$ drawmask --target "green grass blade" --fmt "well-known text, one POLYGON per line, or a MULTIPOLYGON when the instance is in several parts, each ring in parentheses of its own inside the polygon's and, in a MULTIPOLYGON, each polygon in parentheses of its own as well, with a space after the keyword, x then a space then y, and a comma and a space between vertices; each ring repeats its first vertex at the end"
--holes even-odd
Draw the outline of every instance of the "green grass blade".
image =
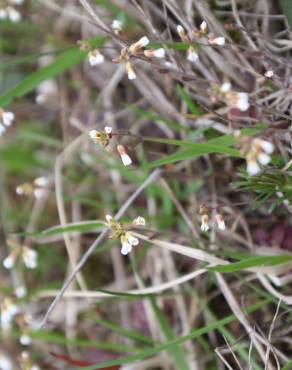
MULTIPOLYGON (((54 77, 77 64, 79 64, 87 55, 88 51, 81 50, 77 47, 75 47, 69 50, 68 50, 61 54, 51 63, 36 71, 32 73, 14 87, 0 95, 0 106, 3 107, 11 103, 14 98, 20 97, 35 89, 40 83, 46 80, 54 77)), ((97 37, 89 41, 94 47, 101 47, 105 43, 106 39, 105 37, 97 37)))
MULTIPOLYGON (((178 344, 184 343, 186 341, 194 339, 215 330, 232 322, 238 319, 234 315, 230 315, 222 319, 214 322, 204 327, 197 329, 193 330, 190 334, 183 336, 177 338, 160 345, 155 348, 144 351, 137 354, 123 357, 119 359, 114 360, 106 361, 87 367, 77 368, 80 369, 87 370, 91 370, 100 369, 107 366, 110 366, 126 364, 146 358, 154 355, 168 349, 172 346, 178 344)), ((249 313, 253 312, 266 305, 269 300, 263 300, 249 307, 245 310, 249 313)))

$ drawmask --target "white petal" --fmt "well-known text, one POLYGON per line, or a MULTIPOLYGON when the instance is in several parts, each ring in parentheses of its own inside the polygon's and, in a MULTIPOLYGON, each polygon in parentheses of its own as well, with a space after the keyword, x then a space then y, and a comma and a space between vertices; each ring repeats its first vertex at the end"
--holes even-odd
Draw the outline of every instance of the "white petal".
POLYGON ((45 103, 46 101, 46 95, 41 93, 42 94, 38 94, 35 98, 35 102, 39 105, 41 105, 45 103))
POLYGON ((12 112, 4 112, 2 115, 2 120, 4 124, 4 125, 9 126, 10 126, 13 121, 15 116, 14 115, 12 112))
POLYGON ((2 353, 0 353, 0 369, 3 370, 13 370, 13 365, 9 357, 6 356, 2 353))
POLYGON ((3 20, 7 18, 8 16, 8 14, 6 10, 4 9, 0 9, 0 19, 4 19, 3 20))
POLYGON ((136 75, 133 69, 129 70, 128 71, 128 79, 130 80, 134 80, 136 77, 136 75))
POLYGON ((121 156, 122 161, 124 165, 124 166, 128 166, 132 164, 132 161, 130 157, 125 153, 124 152, 121 156))
POLYGON ((7 269, 11 269, 14 265, 15 261, 13 257, 11 256, 13 255, 10 255, 4 259, 3 263, 3 267, 5 267, 7 269))
POLYGON ((222 93, 226 93, 231 90, 231 83, 229 82, 225 82, 221 85, 220 90, 222 93))
POLYGON ((200 28, 201 32, 205 32, 207 29, 207 25, 206 21, 203 21, 200 26, 200 28))
POLYGON ((133 225, 141 226, 145 226, 146 224, 145 218, 144 218, 140 216, 137 217, 137 218, 133 220, 133 225))
POLYGON ((29 346, 30 345, 32 341, 30 337, 27 335, 23 334, 23 336, 22 334, 19 340, 21 345, 25 346, 29 346))
POLYGON ((205 232, 209 230, 209 225, 207 224, 202 223, 201 226, 201 230, 205 232))
POLYGON ((184 29, 181 25, 177 25, 177 31, 179 35, 184 34, 185 33, 184 29))
POLYGON ((25 286, 19 286, 15 289, 15 293, 18 298, 22 298, 26 296, 27 292, 27 290, 25 286))
POLYGON ((257 156, 257 160, 263 165, 267 165, 270 162, 271 158, 268 154, 262 153, 261 153, 257 156))
POLYGON ((127 233, 126 236, 128 240, 129 243, 133 246, 137 246, 139 243, 139 239, 132 235, 133 234, 127 233))
POLYGON ((21 20, 21 16, 20 12, 15 9, 11 7, 9 7, 8 9, 7 7, 8 16, 10 20, 11 21, 15 23, 19 22, 21 20))
POLYGON ((187 60, 191 62, 196 62, 198 59, 199 58, 197 53, 191 48, 189 48, 187 52, 187 60))
POLYGON ((121 253, 122 255, 126 255, 131 252, 132 248, 132 245, 129 243, 124 243, 122 244, 121 253))
POLYGON ((149 40, 147 36, 145 36, 141 38, 138 42, 141 46, 142 47, 144 47, 149 44, 150 41, 149 40))
POLYGON ((223 219, 222 221, 218 222, 218 228, 222 230, 225 230, 226 226, 225 228, 225 223, 223 219))
POLYGON ((112 223, 111 222, 113 219, 114 218, 110 215, 108 213, 105 217, 108 223, 112 223))
POLYGON ((251 175, 257 175, 261 170, 257 162, 255 161, 248 161, 247 168, 247 172, 251 175))
POLYGON ((260 145, 263 150, 267 153, 269 154, 273 153, 274 149, 274 145, 270 142, 269 141, 261 140, 261 144, 260 145))
POLYGON ((164 48, 158 48, 160 49, 156 49, 153 53, 154 56, 158 58, 164 58, 165 56, 165 52, 164 48))
POLYGON ((46 187, 48 184, 48 178, 47 178, 43 176, 41 177, 39 177, 34 180, 34 184, 37 186, 42 187, 46 187))
POLYGON ((40 199, 43 198, 46 193, 46 189, 39 188, 35 188, 37 189, 34 189, 33 193, 36 199, 40 199))
POLYGON ((115 30, 121 30, 123 25, 123 24, 120 20, 116 19, 114 20, 113 21, 111 27, 115 30))
POLYGON ((97 137, 98 131, 96 130, 91 130, 89 133, 90 138, 95 142, 93 143, 98 143, 98 141, 97 137))
POLYGON ((89 53, 88 55, 89 63, 92 67, 93 66, 100 64, 104 62, 104 57, 99 51, 95 50, 94 50, 90 52, 89 53))
POLYGON ((246 111, 249 107, 249 103, 248 100, 249 98, 247 93, 238 93, 238 97, 236 106, 237 106, 238 109, 242 111, 246 111))
POLYGON ((212 44, 219 45, 219 46, 223 46, 225 43, 225 38, 223 37, 218 37, 214 39, 213 38, 212 44))
POLYGON ((104 129, 105 133, 110 134, 112 133, 112 127, 108 126, 107 125, 104 129))

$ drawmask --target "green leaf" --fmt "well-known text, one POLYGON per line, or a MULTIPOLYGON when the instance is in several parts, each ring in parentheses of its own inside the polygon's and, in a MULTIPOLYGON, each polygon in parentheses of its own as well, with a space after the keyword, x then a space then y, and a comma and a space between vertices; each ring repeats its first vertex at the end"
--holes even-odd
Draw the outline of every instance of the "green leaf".
POLYGON ((272 266, 281 264, 287 262, 292 261, 292 256, 290 255, 279 255, 275 256, 254 256, 238 262, 231 263, 227 265, 219 265, 212 267, 208 268, 208 270, 212 271, 221 272, 234 272, 253 267, 262 266, 272 266))
MULTIPOLYGON (((91 370, 100 369, 107 366, 110 366, 126 364, 146 358, 154 355, 170 348, 174 345, 180 344, 186 341, 191 340, 197 338, 217 329, 230 323, 238 319, 235 315, 230 315, 222 319, 214 322, 208 325, 198 329, 193 330, 190 334, 176 338, 158 346, 155 348, 144 351, 134 355, 127 356, 114 360, 106 361, 87 367, 77 368, 82 370, 91 370)), ((249 313, 253 312, 266 305, 269 300, 263 300, 249 307, 245 310, 249 313)))
POLYGON ((194 116, 198 116, 198 117, 203 114, 199 107, 195 103, 186 91, 185 89, 178 85, 178 90, 179 94, 186 104, 189 110, 194 116))
POLYGON ((104 227, 104 222, 100 221, 84 221, 82 222, 72 223, 68 224, 64 227, 63 227, 59 225, 52 227, 43 231, 32 233, 28 235, 35 236, 48 236, 66 233, 73 232, 85 232, 95 230, 99 230, 104 227))
MULTIPOLYGON (((77 47, 75 47, 69 50, 68 50, 61 54, 51 63, 32 73, 14 87, 0 95, 0 106, 3 107, 11 103, 15 98, 20 97, 35 89, 40 83, 46 80, 54 77, 77 64, 79 64, 86 56, 89 51, 81 50, 77 47)), ((101 47, 105 43, 106 39, 105 37, 97 37, 89 41, 92 46, 97 47, 101 47)))

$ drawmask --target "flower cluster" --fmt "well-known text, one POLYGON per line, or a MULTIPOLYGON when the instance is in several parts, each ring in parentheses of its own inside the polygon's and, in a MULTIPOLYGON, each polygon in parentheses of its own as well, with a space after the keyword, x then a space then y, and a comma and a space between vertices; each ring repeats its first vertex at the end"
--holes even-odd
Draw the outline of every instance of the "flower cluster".
POLYGON ((34 183, 29 183, 27 182, 17 186, 16 188, 16 192, 18 195, 33 196, 37 199, 39 199, 43 197, 47 191, 50 183, 48 178, 44 177, 38 177, 32 182, 34 183))
POLYGON ((112 216, 106 214, 106 218, 108 225, 111 229, 111 233, 110 238, 112 239, 116 239, 120 238, 120 239, 122 246, 121 250, 121 254, 126 255, 132 251, 132 247, 138 245, 139 243, 139 239, 133 235, 132 231, 128 231, 131 227, 144 226, 146 225, 146 222, 144 218, 140 216, 133 220, 132 224, 130 225, 124 225, 116 221, 112 216))
POLYGON ((4 5, 0 4, 0 20, 8 20, 12 22, 16 23, 20 21, 22 17, 20 12, 15 8, 15 6, 22 5, 24 2, 24 0, 6 0, 5 2, 4 0, 4 5))
POLYGON ((177 27, 177 31, 182 41, 188 44, 189 45, 187 51, 187 60, 191 62, 196 62, 198 59, 198 55, 195 48, 191 44, 191 39, 184 29, 181 25, 178 25, 177 27))
POLYGON ((260 165, 266 166, 271 160, 270 154, 272 154, 274 150, 274 146, 271 142, 258 138, 254 138, 241 134, 240 130, 236 130, 234 133, 237 145, 240 147, 240 153, 245 157, 247 164, 247 171, 251 176, 256 175, 260 173, 261 169, 260 165))
POLYGON ((14 120, 15 117, 13 112, 8 111, 4 111, 4 110, 0 108, 0 137, 6 130, 6 128, 10 126, 14 120))
MULTIPOLYGON (((150 41, 145 35, 136 42, 130 45, 129 47, 125 47, 122 49, 119 57, 113 60, 113 62, 118 64, 123 63, 127 72, 128 78, 130 80, 136 79, 136 74, 134 70, 131 62, 131 58, 138 55, 144 47, 148 45, 150 41)), ((152 49, 144 50, 143 53, 147 58, 154 58, 152 57, 160 58, 164 58, 165 54, 165 50, 162 48, 157 49, 152 49)))
MULTIPOLYGON (((113 136, 112 129, 112 127, 106 126, 103 132, 102 132, 96 130, 92 130, 89 132, 89 136, 90 136, 94 143, 100 144, 104 148, 108 146, 113 136)), ((132 160, 128 154, 125 147, 124 146, 119 144, 118 146, 117 144, 117 150, 121 158, 122 162, 124 166, 128 166, 132 164, 132 160)))
POLYGON ((208 26, 206 21, 203 21, 197 31, 193 31, 193 34, 197 37, 201 38, 203 37, 207 38, 208 43, 211 45, 224 46, 225 44, 225 38, 222 36, 213 36, 213 35, 209 33, 208 26))
MULTIPOLYGON (((201 222, 202 220, 201 226, 201 230, 205 232, 207 232, 210 228, 210 208, 203 204, 204 205, 200 205, 199 209, 199 213, 201 216, 201 222)), ((222 215, 221 214, 217 212, 215 216, 215 219, 217 226, 220 230, 225 230, 226 226, 225 227, 225 222, 222 215)))
POLYGON ((13 240, 7 240, 7 244, 9 245, 11 249, 11 253, 5 258, 3 262, 3 266, 7 269, 11 269, 19 258, 23 261, 24 265, 29 269, 35 269, 37 266, 37 262, 38 256, 36 251, 30 247, 26 245, 21 246, 19 243, 13 240))

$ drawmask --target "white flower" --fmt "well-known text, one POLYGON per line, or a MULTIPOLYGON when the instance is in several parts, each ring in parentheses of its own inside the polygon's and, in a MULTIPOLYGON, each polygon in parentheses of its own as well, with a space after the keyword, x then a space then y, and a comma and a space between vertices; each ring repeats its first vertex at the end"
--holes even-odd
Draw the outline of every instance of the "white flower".
POLYGON ((26 296, 27 292, 27 290, 25 286, 23 285, 19 286, 14 290, 16 291, 14 291, 16 296, 18 297, 16 298, 22 298, 26 296))
POLYGON ((89 64, 92 66, 99 65, 97 64, 102 64, 104 61, 104 56, 99 52, 100 51, 96 49, 91 51, 88 54, 89 64))
POLYGON ((111 224, 112 220, 113 222, 113 217, 111 215, 107 214, 105 217, 108 223, 111 224))
POLYGON ((219 229, 224 230, 225 230, 225 222, 221 214, 216 214, 215 219, 217 223, 219 229))
POLYGON ((145 226, 146 224, 145 218, 144 218, 140 216, 139 216, 135 219, 134 219, 132 223, 134 224, 132 225, 139 226, 145 226))
POLYGON ((0 9, 0 19, 4 20, 5 19, 9 16, 8 15, 6 9, 0 9))
POLYGON ((36 199, 40 199, 43 198, 46 193, 46 189, 41 188, 37 188, 33 190, 33 194, 36 199))
POLYGON ((21 13, 12 7, 7 7, 6 9, 8 16, 9 20, 14 23, 18 23, 21 19, 22 18, 21 13))
POLYGON ((29 269, 35 269, 37 266, 37 260, 38 256, 36 251, 30 248, 31 247, 24 246, 23 249, 22 255, 25 266, 29 269))
POLYGON ((165 52, 164 48, 160 48, 158 49, 152 49, 144 50, 144 55, 149 58, 155 57, 158 58, 164 58, 165 56, 165 52))
POLYGON ((4 268, 9 269, 10 269, 14 266, 15 262, 15 255, 12 253, 4 259, 3 264, 4 268))
POLYGON ((136 42, 129 46, 129 52, 133 54, 137 53, 140 49, 148 45, 150 41, 149 40, 147 36, 144 36, 141 38, 136 42))
POLYGON ((258 162, 263 165, 267 165, 271 160, 271 158, 268 154, 261 152, 263 153, 259 153, 257 157, 258 162))
POLYGON ((122 242, 121 254, 126 255, 132 251, 132 247, 135 246, 137 246, 139 243, 139 239, 132 235, 132 233, 128 232, 125 233, 125 234, 121 236, 121 244, 122 242))
POLYGON ((116 34, 118 34, 122 31, 123 25, 122 21, 118 20, 119 19, 114 19, 111 25, 112 28, 116 34))
POLYGON ((207 214, 203 214, 205 215, 202 215, 202 219, 201 228, 202 231, 207 232, 209 229, 209 216, 207 214))
POLYGON ((121 157, 122 163, 123 161, 124 166, 128 166, 132 164, 132 160, 129 155, 128 155, 124 146, 120 145, 119 146, 118 144, 117 149, 121 157))
POLYGON ((2 135, 6 130, 5 126, 0 123, 0 136, 2 136, 2 135))
POLYGON ((225 82, 221 85, 220 90, 222 93, 226 93, 230 91, 231 89, 231 83, 229 82, 225 82))
POLYGON ((13 365, 10 359, 4 355, 5 354, 0 353, 0 369, 3 370, 13 370, 13 365))
POLYGON ((8 127, 9 126, 11 125, 15 117, 14 113, 2 110, 1 108, 0 110, 0 119, 4 125, 8 127))
POLYGON ((261 170, 256 160, 251 160, 247 161, 247 172, 251 175, 253 176, 258 174, 261 170))
POLYGON ((37 94, 35 100, 37 104, 43 104, 50 100, 51 97, 57 96, 58 92, 58 86, 55 80, 51 79, 44 81, 38 86, 37 90, 37 94))
POLYGON ((207 31, 207 22, 205 21, 203 21, 200 26, 200 30, 203 34, 204 33, 207 31))
POLYGON ((184 28, 180 25, 177 25, 177 31, 180 37, 183 38, 185 36, 185 32, 184 28))
POLYGON ((256 138, 255 140, 254 138, 254 144, 266 153, 268 154, 272 154, 274 150, 274 146, 271 142, 264 140, 256 138))
POLYGON ((112 133, 112 127, 108 126, 107 125, 104 129, 105 133, 110 134, 112 133))
POLYGON ((274 71, 272 70, 267 70, 264 75, 264 76, 268 78, 272 78, 274 75, 274 71))
POLYGON ((126 65, 125 65, 128 76, 128 79, 131 80, 132 80, 136 78, 136 75, 134 71, 131 63, 129 62, 127 62, 126 65))
POLYGON ((249 97, 247 93, 241 92, 239 93, 237 93, 236 106, 240 111, 246 111, 249 107, 249 97))
POLYGON ((221 46, 225 45, 225 38, 223 37, 217 37, 215 38, 210 38, 209 41, 210 44, 215 45, 221 46))
POLYGON ((47 177, 46 177, 43 176, 39 177, 34 180, 34 184, 37 186, 41 187, 45 187, 47 186, 49 182, 47 177))
POLYGON ((190 46, 187 51, 187 60, 194 63, 195 62, 197 61, 199 57, 195 49, 193 48, 195 47, 190 46))
POLYGON ((30 337, 31 336, 29 336, 26 334, 22 334, 20 338, 19 339, 20 344, 24 346, 28 346, 31 345, 32 341, 30 337))
POLYGON ((2 305, 1 303, 1 324, 2 330, 9 330, 14 317, 16 315, 19 313, 19 309, 17 305, 14 304, 10 298, 6 298, 3 301, 2 305))

